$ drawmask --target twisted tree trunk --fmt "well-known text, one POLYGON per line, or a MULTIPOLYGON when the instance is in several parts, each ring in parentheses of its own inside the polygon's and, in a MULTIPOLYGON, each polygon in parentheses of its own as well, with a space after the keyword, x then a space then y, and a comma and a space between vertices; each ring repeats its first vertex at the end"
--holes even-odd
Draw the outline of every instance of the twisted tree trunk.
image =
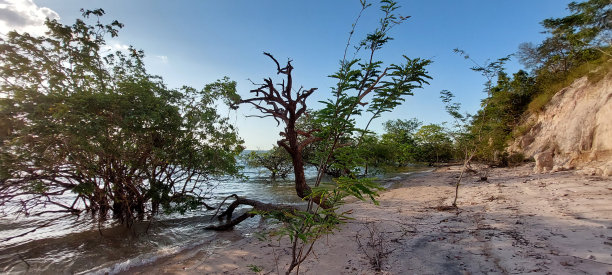
POLYGON ((263 203, 258 201, 237 196, 238 195, 234 194, 225 199, 234 198, 236 199, 227 207, 228 208, 216 217, 220 220, 226 220, 226 223, 219 225, 212 225, 205 228, 211 230, 221 231, 233 229, 233 227, 248 218, 255 216, 255 214, 251 211, 247 211, 236 218, 232 219, 235 210, 238 206, 243 205, 247 205, 252 206, 254 210, 265 212, 279 211, 290 212, 296 212, 300 210, 296 207, 291 205, 263 203))
MULTIPOLYGON (((320 196, 312 196, 312 188, 307 184, 304 171, 303 149, 308 145, 320 139, 312 134, 317 131, 317 129, 306 132, 296 128, 296 123, 301 116, 305 114, 306 110, 306 100, 317 88, 305 90, 301 87, 295 92, 293 88, 292 73, 293 68, 289 60, 285 67, 281 67, 278 61, 269 53, 263 53, 273 60, 277 67, 277 74, 282 74, 287 77, 281 84, 275 85, 271 78, 264 79, 264 84, 262 84, 256 89, 250 91, 254 96, 250 98, 240 100, 240 104, 249 103, 263 114, 259 117, 271 117, 275 119, 280 126, 281 121, 285 126, 284 130, 279 135, 283 138, 276 143, 288 152, 291 157, 293 165, 295 178, 295 188, 297 196, 303 199, 307 199, 324 208, 332 207, 320 196)), ((257 210, 262 210, 281 207, 283 210, 288 208, 283 206, 267 204, 234 196, 236 199, 221 216, 230 216, 233 211, 239 204, 251 205, 257 210)), ((252 217, 252 214, 246 213, 234 220, 228 220, 227 225, 209 227, 209 229, 221 230, 223 228, 231 228, 248 217, 252 217)))

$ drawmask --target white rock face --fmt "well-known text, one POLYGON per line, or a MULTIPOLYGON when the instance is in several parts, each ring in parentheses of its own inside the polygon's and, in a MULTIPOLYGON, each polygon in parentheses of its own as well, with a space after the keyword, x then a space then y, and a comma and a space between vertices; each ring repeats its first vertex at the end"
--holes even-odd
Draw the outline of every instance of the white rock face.
POLYGON ((509 149, 510 151, 521 152, 528 157, 533 157, 537 161, 533 172, 542 172, 572 169, 580 169, 586 173, 608 176, 612 175, 612 73, 596 83, 590 83, 585 76, 577 80, 570 86, 558 92, 546 106, 544 111, 530 116, 527 123, 534 125, 527 133, 515 140, 509 149))

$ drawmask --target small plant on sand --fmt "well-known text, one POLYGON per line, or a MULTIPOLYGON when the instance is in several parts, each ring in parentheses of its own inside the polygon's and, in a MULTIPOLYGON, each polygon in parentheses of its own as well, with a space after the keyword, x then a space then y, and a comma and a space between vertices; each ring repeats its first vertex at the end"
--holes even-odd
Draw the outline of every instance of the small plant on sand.
POLYGON ((389 250, 386 244, 386 240, 384 235, 378 228, 374 222, 369 222, 364 225, 364 227, 356 233, 355 237, 358 244, 360 250, 366 255, 375 271, 381 271, 383 263, 385 259, 393 250, 389 250), (363 237, 361 234, 361 230, 366 229, 367 231, 363 237), (362 243, 362 239, 365 239, 366 243, 362 243))
MULTIPOLYGON (((454 51, 473 63, 474 65, 471 69, 476 72, 478 72, 486 79, 484 91, 487 95, 482 102, 482 108, 476 116, 460 113, 461 107, 459 103, 453 101, 454 95, 448 90, 441 91, 441 98, 445 106, 447 111, 454 119, 454 126, 455 130, 451 132, 459 149, 462 153, 463 163, 460 174, 455 185, 455 195, 452 206, 456 208, 459 191, 459 187, 467 171, 474 171, 471 167, 471 162, 479 151, 485 142, 485 136, 482 132, 491 119, 487 113, 487 109, 492 93, 493 81, 503 70, 503 65, 509 60, 509 56, 504 57, 492 62, 487 61, 485 65, 481 65, 474 60, 463 50, 455 49, 454 51)), ((488 166, 482 172, 480 178, 486 180, 488 173, 488 166)))
POLYGON ((250 264, 246 266, 250 269, 249 270, 257 274, 260 274, 263 270, 263 268, 259 266, 253 264, 250 264))

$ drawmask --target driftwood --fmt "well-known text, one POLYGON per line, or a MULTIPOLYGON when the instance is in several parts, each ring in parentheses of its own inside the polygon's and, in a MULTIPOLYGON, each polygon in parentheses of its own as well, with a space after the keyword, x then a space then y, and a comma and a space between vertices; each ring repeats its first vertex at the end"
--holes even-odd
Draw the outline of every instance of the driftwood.
POLYGON ((293 205, 264 203, 256 200, 248 199, 234 194, 227 197, 220 205, 213 217, 217 217, 221 221, 225 220, 225 223, 218 225, 212 225, 205 228, 205 229, 219 231, 231 230, 234 226, 247 219, 256 215, 253 211, 266 212, 272 212, 276 211, 287 212, 296 212, 301 210, 293 205), (242 214, 236 218, 232 219, 235 209, 241 205, 248 205, 253 207, 252 209, 242 214), (221 214, 217 215, 224 203, 228 198, 233 198, 235 199, 221 214))

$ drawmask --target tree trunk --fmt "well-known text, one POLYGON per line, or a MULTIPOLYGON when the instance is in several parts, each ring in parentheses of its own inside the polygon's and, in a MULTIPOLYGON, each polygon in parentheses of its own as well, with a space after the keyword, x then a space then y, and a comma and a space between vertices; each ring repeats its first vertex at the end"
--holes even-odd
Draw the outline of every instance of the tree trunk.
POLYGON ((300 150, 297 150, 296 153, 292 154, 292 158, 294 170, 295 182, 295 187, 297 195, 301 198, 304 198, 309 195, 312 191, 310 187, 306 182, 304 168, 304 163, 302 158, 302 154, 300 150))
POLYGON ((220 231, 231 230, 236 225, 248 218, 255 216, 255 214, 248 211, 242 214, 238 217, 232 220, 233 213, 239 205, 247 205, 252 206, 254 210, 266 212, 277 211, 296 212, 300 210, 292 205, 277 204, 265 203, 254 200, 241 197, 234 194, 225 199, 232 197, 236 200, 232 202, 225 211, 222 212, 218 217, 219 221, 225 219, 226 223, 219 225, 210 225, 204 229, 220 231))
MULTIPOLYGON (((307 183, 305 177, 304 166, 304 162, 302 153, 302 149, 299 144, 298 139, 298 134, 295 129, 295 120, 290 120, 286 129, 286 136, 289 147, 289 150, 287 150, 291 156, 294 169, 295 182, 295 186, 296 192, 299 197, 303 199, 310 195, 312 191, 311 187, 307 183)), ((313 202, 325 209, 332 207, 320 196, 315 196, 311 198, 313 202)))

